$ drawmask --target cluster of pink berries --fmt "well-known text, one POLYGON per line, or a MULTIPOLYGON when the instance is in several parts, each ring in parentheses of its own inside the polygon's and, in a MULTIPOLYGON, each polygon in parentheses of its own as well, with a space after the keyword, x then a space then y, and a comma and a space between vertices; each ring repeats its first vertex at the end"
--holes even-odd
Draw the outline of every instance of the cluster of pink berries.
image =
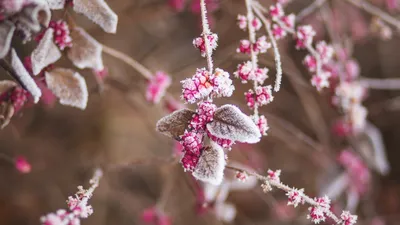
MULTIPOLYGON (((52 28, 54 31, 54 35, 53 40, 54 38, 54 43, 58 46, 60 50, 63 50, 67 47, 72 47, 72 39, 70 35, 70 32, 68 24, 63 20, 59 20, 57 21, 50 21, 48 28, 52 28)), ((47 30, 47 28, 40 33, 36 36, 35 40, 38 42, 42 39, 47 30)))
POLYGON ((166 93, 166 89, 171 85, 171 78, 165 73, 161 71, 159 71, 148 81, 148 85, 146 91, 146 100, 152 103, 159 103, 161 99, 165 94, 166 93))
POLYGON ((88 205, 88 201, 92 196, 94 191, 97 187, 99 185, 99 181, 102 176, 102 171, 98 169, 95 173, 93 177, 90 181, 91 186, 89 189, 85 189, 81 186, 78 186, 78 192, 73 196, 69 196, 67 202, 68 210, 60 209, 55 213, 50 213, 45 216, 41 217, 41 221, 43 225, 58 225, 62 224, 71 225, 80 225, 80 219, 89 217, 93 213, 93 209, 91 205, 88 205))
MULTIPOLYGON (((242 15, 238 15, 237 19, 239 28, 245 31, 249 30, 249 40, 247 39, 241 40, 237 52, 249 55, 251 57, 251 61, 244 62, 238 65, 237 69, 234 73, 235 77, 241 79, 242 83, 246 83, 252 80, 255 84, 255 89, 251 89, 245 93, 245 97, 247 104, 250 108, 255 110, 259 107, 267 104, 273 101, 272 88, 270 85, 262 86, 268 77, 268 68, 260 68, 258 65, 258 55, 262 53, 266 53, 269 48, 271 48, 271 43, 267 40, 266 36, 261 36, 256 39, 256 32, 262 27, 262 23, 259 18, 256 17, 252 14, 246 16, 242 15)), ((266 135, 269 128, 265 116, 255 113, 251 118, 258 127, 262 135, 266 135)))
POLYGON ((20 111, 23 107, 28 101, 31 97, 30 93, 21 87, 20 86, 16 86, 16 87, 10 89, 5 92, 0 94, 0 102, 8 102, 13 108, 14 114, 20 111))
POLYGON ((197 70, 195 74, 192 78, 188 78, 182 81, 181 82, 183 87, 182 98, 186 101, 190 103, 194 103, 198 101, 206 98, 223 97, 230 97, 234 91, 234 87, 232 81, 229 77, 229 73, 226 72, 221 69, 217 68, 213 74, 210 74, 210 72, 204 68, 197 70))
POLYGON ((330 71, 325 69, 326 65, 330 62, 334 53, 332 46, 328 45, 323 41, 318 42, 314 49, 313 44, 313 39, 316 34, 311 25, 304 25, 295 27, 295 15, 291 14, 286 16, 281 4, 278 3, 270 7, 269 14, 273 21, 275 22, 272 27, 272 33, 276 39, 280 39, 284 37, 289 33, 293 34, 296 41, 296 49, 305 49, 310 52, 304 58, 303 62, 309 72, 315 74, 312 76, 311 83, 319 90, 329 87, 329 79, 331 75, 330 71))

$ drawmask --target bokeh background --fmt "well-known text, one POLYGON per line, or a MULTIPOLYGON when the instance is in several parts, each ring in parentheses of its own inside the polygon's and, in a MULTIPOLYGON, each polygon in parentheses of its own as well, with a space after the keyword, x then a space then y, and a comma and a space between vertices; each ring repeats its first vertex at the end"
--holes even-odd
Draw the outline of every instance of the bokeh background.
MULTIPOLYGON (((90 71, 83 71, 91 91, 88 108, 84 111, 56 104, 52 107, 36 105, 25 110, 15 118, 9 126, 0 131, 0 147, 2 154, 10 156, 25 155, 33 167, 30 174, 20 174, 6 159, 0 165, 0 224, 21 225, 39 224, 40 216, 66 206, 64 201, 75 192, 78 185, 87 186, 94 168, 100 166, 106 168, 99 187, 91 200, 95 213, 81 224, 105 225, 117 224, 121 225, 144 224, 141 218, 141 211, 156 204, 164 192, 168 191, 165 210, 175 224, 223 224, 210 212, 198 216, 195 209, 196 197, 193 191, 193 182, 178 164, 171 166, 174 142, 155 131, 155 124, 166 112, 161 105, 152 105, 145 101, 146 80, 132 68, 117 59, 104 54, 104 61, 110 72, 104 82, 105 90, 99 94, 97 84, 90 71)), ((269 135, 255 146, 236 145, 229 154, 230 160, 249 165, 264 175, 268 168, 282 170, 281 180, 291 186, 302 187, 311 195, 319 195, 323 184, 332 180, 337 172, 343 170, 336 161, 337 154, 346 146, 346 142, 332 134, 331 125, 339 114, 331 107, 327 93, 317 93, 309 82, 309 75, 303 68, 301 61, 304 54, 295 50, 291 39, 280 41, 284 73, 282 89, 275 97, 274 102, 263 108, 270 127, 269 135)), ((200 33, 200 17, 188 9, 178 13, 171 8, 165 0, 109 0, 108 4, 120 16, 117 35, 106 34, 84 17, 74 15, 75 20, 100 42, 127 54, 154 72, 161 70, 170 74, 174 81, 168 91, 178 99, 180 94, 180 80, 192 75, 196 69, 206 64, 192 44, 192 39, 200 33)), ((400 116, 400 91, 369 91, 365 104, 369 111, 368 120, 378 128, 382 134, 391 169, 388 175, 382 176, 373 172, 369 192, 362 198, 356 213, 360 218, 359 224, 376 224, 376 217, 380 218, 387 224, 400 224, 400 116)), ((379 78, 399 77, 400 39, 396 33, 391 40, 382 40, 368 31, 369 15, 341 1, 333 1, 343 23, 343 32, 351 39, 354 46, 354 57, 361 64, 361 76, 379 78), (365 33, 355 32, 364 24, 366 28, 365 33), (353 21, 360 22, 360 26, 352 25, 353 21)), ((228 200, 236 205, 238 213, 232 224, 311 224, 305 217, 308 208, 300 207, 288 212, 281 202, 286 197, 278 190, 264 195, 260 187, 251 190, 230 193, 228 200)), ((219 36, 219 46, 214 56, 216 65, 232 73, 244 57, 235 53, 238 41, 247 35, 236 27, 236 14, 245 12, 242 0, 220 0, 218 9, 213 12, 213 29, 219 36)), ((241 84, 235 78, 236 90, 232 99, 219 99, 217 103, 233 103, 249 114, 242 94, 251 86, 241 84)), ((270 68, 270 82, 273 82, 274 66, 273 57, 267 54, 262 56, 261 63, 270 68)), ((285 11, 298 12, 312 1, 298 0, 290 4, 285 11)), ((319 16, 314 14, 305 20, 315 25, 318 31, 324 34, 324 27, 318 27, 319 16)), ((270 5, 269 1, 262 0, 261 4, 270 5)), ((353 144, 362 144, 363 140, 356 140, 353 144)))

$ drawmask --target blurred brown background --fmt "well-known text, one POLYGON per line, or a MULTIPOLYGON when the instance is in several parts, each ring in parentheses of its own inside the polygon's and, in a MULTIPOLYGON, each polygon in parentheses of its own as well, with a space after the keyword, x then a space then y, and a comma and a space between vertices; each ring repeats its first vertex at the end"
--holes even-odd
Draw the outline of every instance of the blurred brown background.
MULTIPOLYGON (((100 165, 109 168, 91 200, 95 213, 81 224, 120 224, 144 224, 140 218, 141 210, 156 204, 167 180, 173 179, 174 184, 167 203, 166 211, 172 218, 174 224, 222 224, 210 213, 198 217, 194 210, 195 197, 188 182, 188 177, 178 165, 170 172, 166 172, 173 145, 171 140, 155 132, 155 122, 166 113, 161 106, 148 104, 144 97, 146 81, 133 69, 116 59, 104 54, 104 61, 110 72, 106 82, 106 90, 99 95, 96 91, 96 82, 89 71, 83 72, 92 91, 87 109, 83 111, 58 105, 50 109, 40 105, 24 110, 23 114, 13 119, 12 124, 0 132, 0 148, 3 153, 13 156, 19 154, 25 155, 32 164, 32 173, 23 175, 17 172, 10 163, 4 162, 0 164, 0 224, 20 225, 38 224, 41 215, 66 207, 65 202, 68 196, 76 192, 78 184, 86 186, 94 168, 100 165)), ((270 127, 269 135, 254 147, 238 145, 229 153, 230 159, 254 165, 261 173, 265 173, 267 168, 282 169, 282 180, 292 186, 304 187, 309 195, 318 195, 320 179, 329 179, 329 173, 340 168, 335 163, 335 157, 344 145, 342 141, 331 134, 330 125, 338 114, 332 109, 325 94, 318 94, 309 84, 309 76, 300 64, 303 54, 297 52, 285 41, 281 41, 284 71, 283 89, 276 95, 273 103, 264 108, 270 127)), ((198 16, 189 12, 175 13, 164 0, 109 0, 108 4, 120 16, 117 35, 104 34, 98 27, 79 15, 74 15, 80 25, 86 28, 98 41, 126 53, 153 71, 164 70, 174 78, 169 91, 178 98, 180 94, 180 80, 193 74, 196 68, 204 66, 205 62, 192 46, 192 39, 200 33, 198 16)), ((370 224, 370 219, 379 214, 389 224, 400 224, 400 168, 399 164, 400 128, 400 100, 395 100, 400 91, 371 91, 366 102, 369 113, 368 119, 379 128, 383 135, 391 168, 390 175, 383 177, 374 174, 370 193, 363 199, 357 212, 360 216, 360 224, 370 224)), ((363 77, 399 77, 400 40, 397 35, 391 40, 385 42, 371 35, 355 43, 354 57, 360 62, 363 77)), ((215 18, 215 32, 219 34, 219 46, 215 54, 215 61, 218 66, 232 73, 244 58, 235 53, 238 41, 247 35, 236 27, 236 15, 244 12, 242 0, 222 0, 220 9, 213 13, 215 18)), ((231 193, 229 200, 238 206, 238 214, 234 224, 309 224, 304 218, 305 207, 295 208, 299 219, 290 222, 280 221, 274 215, 274 202, 286 198, 278 191, 263 196, 259 187, 251 191, 231 193)), ((226 103, 233 102, 246 111, 243 94, 250 86, 241 84, 235 79, 236 88, 234 98, 217 100, 226 103)), ((287 11, 297 12, 311 1, 301 0, 290 5, 287 11)), ((260 61, 270 68, 270 83, 273 79, 273 57, 266 55, 260 61)), ((267 6, 269 1, 260 1, 267 6)), ((361 14, 368 20, 368 14, 361 14)))

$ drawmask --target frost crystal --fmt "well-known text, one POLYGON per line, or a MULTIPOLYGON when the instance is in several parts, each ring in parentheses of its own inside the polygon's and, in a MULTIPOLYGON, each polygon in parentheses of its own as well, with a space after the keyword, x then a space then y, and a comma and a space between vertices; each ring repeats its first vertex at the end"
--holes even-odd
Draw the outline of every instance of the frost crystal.
POLYGON ((207 148, 203 151, 197 164, 192 175, 196 178, 202 181, 208 182, 215 185, 219 185, 223 179, 223 173, 226 163, 225 158, 225 154, 222 148, 217 144, 211 141, 211 146, 207 148))
POLYGON ((53 39, 54 30, 52 28, 48 28, 50 29, 47 29, 41 40, 36 48, 32 53, 31 57, 32 69, 33 74, 35 75, 39 74, 42 70, 42 69, 55 62, 59 59, 61 58, 61 53, 56 45, 54 44, 53 39))

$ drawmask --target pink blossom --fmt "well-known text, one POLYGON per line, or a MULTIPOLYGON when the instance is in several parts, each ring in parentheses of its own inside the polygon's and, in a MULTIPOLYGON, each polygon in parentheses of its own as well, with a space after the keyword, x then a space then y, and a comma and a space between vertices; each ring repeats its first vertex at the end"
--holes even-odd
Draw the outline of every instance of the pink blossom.
POLYGON ((269 9, 269 13, 272 19, 272 20, 276 21, 280 19, 283 15, 284 17, 284 12, 281 4, 279 3, 278 3, 274 5, 271 5, 269 9))
POLYGON ((269 126, 268 125, 267 120, 264 115, 263 115, 256 117, 252 116, 252 118, 255 123, 259 129, 261 134, 265 136, 267 135, 267 131, 269 130, 269 126))
POLYGON ((293 14, 291 14, 287 16, 283 16, 281 19, 281 20, 285 25, 286 27, 290 29, 294 29, 295 27, 295 15, 293 14))
POLYGON ((322 63, 327 63, 331 60, 334 53, 334 51, 333 47, 329 45, 324 41, 321 41, 316 44, 316 50, 320 57, 322 63))
POLYGON ((259 106, 265 105, 273 101, 272 91, 272 87, 270 85, 261 87, 260 86, 255 89, 256 101, 259 106))
POLYGON ((258 18, 254 18, 251 22, 251 24, 254 28, 257 32, 262 26, 262 23, 261 22, 258 18))
POLYGON ((273 24, 272 27, 272 33, 277 40, 284 38, 287 34, 287 32, 282 28, 278 25, 277 24, 273 24))
MULTIPOLYGON (((67 23, 63 20, 59 20, 57 21, 50 21, 49 26, 50 29, 51 27, 54 31, 54 35, 53 40, 54 38, 54 43, 61 49, 59 50, 63 50, 67 47, 71 47, 72 45, 72 39, 70 35, 70 31, 67 23)), ((39 34, 35 39, 35 40, 39 42, 43 37, 46 30, 45 30, 39 34)))
POLYGON ((24 156, 17 156, 15 160, 15 166, 18 171, 24 174, 32 172, 31 171, 31 166, 29 162, 28 162, 24 156))
POLYGON ((317 67, 317 61, 315 57, 309 54, 304 58, 303 63, 310 72, 315 72, 317 67))
POLYGON ((201 139, 197 133, 189 131, 185 131, 181 138, 181 144, 183 145, 185 153, 186 152, 191 152, 196 155, 200 155, 200 150, 202 147, 201 139))
POLYGON ((363 194, 367 190, 369 181, 370 179, 370 174, 367 166, 362 160, 359 156, 355 155, 352 151, 348 150, 344 150, 339 154, 338 159, 338 161, 344 166, 351 177, 351 183, 355 189, 359 194, 363 194))
POLYGON ((187 153, 186 151, 184 155, 181 159, 181 161, 180 161, 185 171, 193 171, 198 163, 200 156, 200 155, 193 153, 189 151, 187 153))
POLYGON ((9 92, 9 99, 11 102, 14 108, 15 113, 19 112, 27 102, 29 97, 31 96, 30 93, 21 87, 15 87, 15 88, 10 91, 12 92, 9 92))
POLYGON ((248 174, 246 172, 238 171, 237 171, 235 176, 236 178, 237 179, 242 182, 246 182, 246 181, 248 178, 248 174))
MULTIPOLYGON (((202 56, 205 57, 206 55, 206 50, 205 43, 203 37, 198 37, 193 40, 193 44, 196 48, 200 50, 202 56)), ((217 34, 213 34, 215 33, 207 35, 208 41, 209 39, 209 44, 212 50, 215 50, 217 47, 218 38, 217 34)))
POLYGON ((309 207, 309 215, 306 217, 312 220, 311 221, 317 224, 321 222, 325 221, 326 217, 326 212, 330 210, 330 206, 331 200, 326 196, 325 196, 321 198, 314 198, 314 202, 315 201, 319 204, 316 206, 309 207))
POLYGON ((312 44, 313 38, 316 34, 316 33, 312 27, 313 26, 308 25, 298 26, 295 36, 296 36, 296 48, 299 49, 306 48, 304 47, 309 46, 312 44))
POLYGON ((107 75, 108 77, 109 72, 107 67, 102 68, 104 69, 98 70, 93 70, 94 75, 100 80, 104 80, 107 75))
POLYGON ((267 172, 268 176, 267 177, 272 181, 276 182, 280 182, 280 180, 281 170, 271 171, 273 170, 268 170, 267 172))
POLYGON ((213 86, 212 98, 213 97, 229 97, 233 94, 234 88, 229 73, 219 68, 216 68, 213 75, 212 74, 211 79, 213 86))
POLYGON ((340 119, 335 122, 332 127, 332 130, 334 134, 340 137, 344 137, 350 135, 352 132, 351 124, 347 121, 343 119, 340 119))
POLYGON ((243 39, 245 40, 240 40, 239 49, 238 47, 236 51, 239 53, 250 54, 251 52, 251 46, 252 46, 250 41, 243 39))
POLYGON ((250 76, 253 69, 252 67, 252 63, 249 61, 242 63, 237 66, 237 70, 234 72, 234 76, 241 79, 242 81, 242 83, 247 83, 247 80, 248 82, 250 76))
POLYGON ((245 30, 247 27, 247 17, 243 15, 238 15, 237 18, 237 25, 238 25, 240 29, 245 30))
POLYGON ((357 221, 357 216, 355 215, 351 215, 349 211, 343 211, 340 217, 342 219, 343 223, 343 225, 354 225, 357 221))
POLYGON ((360 74, 360 68, 358 62, 352 59, 349 59, 345 64, 345 70, 349 81, 356 79, 360 74))
POLYGON ((166 93, 166 89, 170 86, 171 82, 171 78, 166 73, 159 71, 149 80, 148 85, 146 91, 146 100, 152 103, 158 103, 165 94, 166 93))
POLYGON ((329 81, 330 73, 325 71, 320 74, 313 75, 311 80, 311 84, 315 87, 316 87, 318 91, 322 90, 324 88, 329 87, 329 81))
POLYGON ((263 84, 264 82, 268 77, 267 72, 268 74, 269 69, 267 68, 257 68, 254 73, 255 77, 250 79, 257 81, 259 84, 263 84))
POLYGON ((293 188, 293 189, 286 193, 286 194, 288 197, 288 205, 294 205, 292 206, 296 207, 300 204, 304 204, 305 202, 304 197, 303 199, 304 193, 304 189, 297 189, 293 188))
POLYGON ((249 91, 245 92, 245 96, 247 104, 248 107, 252 109, 254 108, 256 103, 254 91, 250 89, 249 91))
POLYGON ((253 51, 258 54, 259 53, 266 53, 269 48, 271 48, 271 43, 267 42, 266 40, 266 36, 262 36, 258 38, 256 42, 253 46, 253 51))
POLYGON ((208 96, 212 91, 213 88, 211 83, 209 79, 210 75, 208 71, 204 68, 200 69, 197 69, 196 73, 195 74, 192 78, 188 78, 182 81, 181 82, 183 87, 183 91, 182 98, 186 100, 187 102, 192 103, 196 102, 196 101, 208 96))

